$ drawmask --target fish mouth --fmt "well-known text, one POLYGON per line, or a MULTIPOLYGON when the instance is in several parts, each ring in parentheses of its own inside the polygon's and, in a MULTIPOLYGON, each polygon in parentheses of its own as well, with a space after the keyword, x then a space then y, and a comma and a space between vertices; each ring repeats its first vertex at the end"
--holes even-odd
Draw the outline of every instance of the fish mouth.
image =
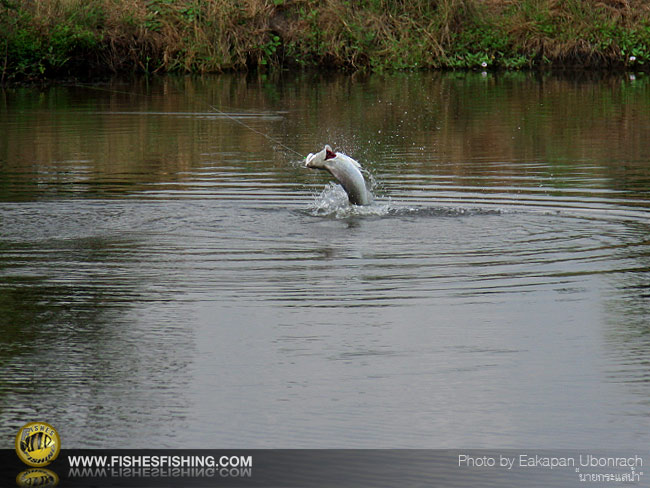
POLYGON ((310 168, 320 169, 324 169, 324 163, 337 157, 337 154, 333 151, 329 145, 326 145, 323 150, 322 150, 317 153, 309 153, 305 159, 305 167, 310 168))

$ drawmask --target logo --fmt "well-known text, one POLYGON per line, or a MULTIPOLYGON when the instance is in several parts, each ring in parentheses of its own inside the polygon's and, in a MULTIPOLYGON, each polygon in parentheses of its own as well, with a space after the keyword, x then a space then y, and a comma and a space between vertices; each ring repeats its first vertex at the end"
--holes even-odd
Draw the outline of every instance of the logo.
POLYGON ((56 459, 60 451, 61 445, 60 437, 55 429, 50 425, 44 422, 30 422, 21 428, 16 437, 15 446, 18 457, 26 464, 33 467, 42 467, 46 466, 56 459))

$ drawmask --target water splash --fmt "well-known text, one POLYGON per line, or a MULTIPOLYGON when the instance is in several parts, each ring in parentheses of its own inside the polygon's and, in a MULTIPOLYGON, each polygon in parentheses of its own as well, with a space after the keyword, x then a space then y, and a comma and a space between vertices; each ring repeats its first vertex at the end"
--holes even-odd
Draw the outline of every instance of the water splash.
POLYGON ((359 206, 350 204, 346 193, 342 186, 331 181, 319 195, 315 197, 313 205, 307 212, 313 216, 341 219, 352 217, 459 217, 482 215, 499 215, 511 212, 501 208, 488 208, 457 206, 452 207, 446 206, 418 206, 406 205, 395 202, 390 198, 382 199, 372 195, 374 201, 371 205, 359 206))
POLYGON ((342 186, 334 182, 330 182, 321 193, 315 198, 313 207, 309 209, 309 213, 314 216, 322 216, 338 218, 346 218, 356 216, 383 216, 389 214, 391 210, 391 203, 379 203, 373 195, 374 204, 362 206, 353 205, 349 203, 348 196, 342 186))

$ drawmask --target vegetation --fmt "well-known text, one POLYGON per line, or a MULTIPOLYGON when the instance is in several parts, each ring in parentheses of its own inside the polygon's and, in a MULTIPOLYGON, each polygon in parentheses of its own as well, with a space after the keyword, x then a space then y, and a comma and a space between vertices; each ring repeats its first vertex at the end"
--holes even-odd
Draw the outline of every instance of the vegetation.
POLYGON ((84 73, 138 71, 145 72, 213 72, 251 69, 310 68, 378 71, 429 68, 458 69, 486 68, 501 69, 543 68, 628 68, 646 71, 650 66, 650 6, 643 0, 236 0, 0 0, 0 81, 50 76, 76 76, 84 73))

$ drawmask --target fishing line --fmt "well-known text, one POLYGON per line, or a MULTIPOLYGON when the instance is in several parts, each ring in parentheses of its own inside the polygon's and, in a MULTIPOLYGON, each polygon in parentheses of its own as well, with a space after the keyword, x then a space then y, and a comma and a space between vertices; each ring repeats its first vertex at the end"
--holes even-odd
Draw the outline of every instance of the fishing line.
MULTIPOLYGON (((237 123, 247 129, 265 138, 269 141, 297 155, 302 159, 303 155, 297 151, 266 134, 252 127, 235 117, 226 112, 221 111, 215 106, 208 104, 209 107, 217 113, 237 123)), ((81 84, 76 83, 75 86, 101 91, 112 92, 110 93, 126 94, 126 95, 147 97, 148 95, 131 92, 98 87, 96 86, 81 84)))
POLYGON ((212 105, 208 106, 213 109, 213 110, 246 128, 264 137, 271 142, 283 148, 292 152, 302 158, 303 158, 303 155, 297 151, 289 147, 268 135, 246 124, 242 121, 235 117, 234 117, 227 113, 220 110, 212 105))

